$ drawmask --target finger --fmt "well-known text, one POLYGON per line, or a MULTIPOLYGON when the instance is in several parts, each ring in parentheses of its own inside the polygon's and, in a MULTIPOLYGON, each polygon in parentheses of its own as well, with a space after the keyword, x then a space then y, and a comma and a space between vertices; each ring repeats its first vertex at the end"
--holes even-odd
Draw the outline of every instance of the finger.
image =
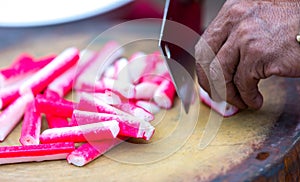
POLYGON ((251 108, 255 109, 259 109, 262 106, 263 102, 263 98, 261 93, 259 92, 258 87, 259 79, 257 79, 257 76, 253 75, 249 68, 245 68, 245 66, 239 65, 237 69, 237 71, 234 77, 234 83, 237 88, 240 95, 244 103, 251 108))
POLYGON ((212 84, 214 89, 213 89, 216 93, 212 93, 212 97, 215 94, 220 98, 223 100, 225 100, 229 103, 241 109, 245 109, 247 107, 245 103, 243 101, 233 81, 233 77, 235 74, 236 69, 238 64, 239 64, 239 50, 237 46, 234 46, 234 36, 231 36, 227 41, 222 47, 218 53, 216 57, 212 62, 210 66, 210 72, 211 84, 212 84))

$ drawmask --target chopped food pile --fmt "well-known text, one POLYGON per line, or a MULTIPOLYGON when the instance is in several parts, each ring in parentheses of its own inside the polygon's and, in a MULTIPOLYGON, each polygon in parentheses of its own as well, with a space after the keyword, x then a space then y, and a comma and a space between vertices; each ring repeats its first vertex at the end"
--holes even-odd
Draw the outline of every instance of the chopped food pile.
MULTIPOLYGON (((21 120, 22 127, 19 140, 21 145, 13 146, 0 146, 0 164, 66 159, 71 164, 78 166, 84 166, 128 138, 138 138, 146 140, 150 140, 154 133, 155 129, 151 122, 160 110, 172 108, 176 94, 175 88, 162 56, 157 52, 150 54, 139 52, 132 55, 128 58, 123 57, 124 50, 120 49, 117 42, 108 42, 98 51, 81 51, 76 48, 69 48, 57 55, 50 55, 43 58, 36 59, 28 54, 22 54, 7 67, 0 69, 0 110, 0 141, 4 141, 21 120), (101 70, 99 65, 103 66, 103 59, 110 63, 101 70), (69 101, 67 95, 71 93, 77 98, 69 101), (42 130, 42 121, 47 122, 47 127, 42 130)), ((233 115, 239 111, 226 103, 214 103, 204 90, 200 88, 200 97, 203 102, 222 115, 226 117, 233 115)))

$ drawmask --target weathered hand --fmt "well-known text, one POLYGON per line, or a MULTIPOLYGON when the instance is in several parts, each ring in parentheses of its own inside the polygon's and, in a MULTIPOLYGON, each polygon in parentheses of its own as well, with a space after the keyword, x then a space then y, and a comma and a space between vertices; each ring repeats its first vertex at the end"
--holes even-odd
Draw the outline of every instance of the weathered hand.
POLYGON ((208 93, 217 95, 217 100, 222 99, 242 109, 248 107, 256 109, 261 108, 263 101, 262 96, 258 89, 259 80, 269 77, 273 75, 288 77, 300 77, 300 45, 295 38, 300 30, 300 0, 287 0, 283 1, 265 0, 227 0, 217 16, 205 31, 196 46, 197 72, 200 84, 208 93), (211 49, 211 51, 207 49, 206 43, 211 49), (223 94, 226 88, 226 95, 223 94))

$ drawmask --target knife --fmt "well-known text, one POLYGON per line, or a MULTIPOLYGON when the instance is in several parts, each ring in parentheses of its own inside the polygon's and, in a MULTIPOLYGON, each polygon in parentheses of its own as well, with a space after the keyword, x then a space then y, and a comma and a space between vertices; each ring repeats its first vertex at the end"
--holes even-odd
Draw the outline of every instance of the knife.
POLYGON ((196 72, 195 67, 196 61, 194 57, 194 48, 196 44, 199 39, 199 35, 197 31, 200 29, 200 5, 195 3, 195 1, 186 1, 184 2, 176 0, 166 0, 163 17, 159 41, 158 45, 161 51, 164 56, 173 81, 175 85, 176 91, 184 107, 185 112, 188 113, 191 104, 196 97, 195 88, 195 84, 196 72), (187 3, 192 3, 193 10, 191 12, 188 8, 190 4, 187 3), (184 10, 184 12, 180 12, 180 9, 184 10))

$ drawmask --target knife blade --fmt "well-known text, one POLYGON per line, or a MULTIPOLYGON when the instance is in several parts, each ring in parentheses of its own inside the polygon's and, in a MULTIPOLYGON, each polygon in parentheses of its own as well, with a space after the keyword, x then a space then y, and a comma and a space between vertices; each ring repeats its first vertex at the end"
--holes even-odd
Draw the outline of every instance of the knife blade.
POLYGON ((175 85, 176 91, 184 107, 185 112, 188 113, 190 105, 195 98, 194 86, 196 75, 195 67, 196 61, 194 57, 194 47, 198 41, 199 37, 198 33, 194 31, 200 29, 200 20, 190 19, 192 13, 197 17, 197 12, 191 12, 186 11, 182 14, 177 11, 179 6, 178 1, 174 0, 166 0, 160 35, 159 42, 159 46, 164 56, 173 81, 175 85))

